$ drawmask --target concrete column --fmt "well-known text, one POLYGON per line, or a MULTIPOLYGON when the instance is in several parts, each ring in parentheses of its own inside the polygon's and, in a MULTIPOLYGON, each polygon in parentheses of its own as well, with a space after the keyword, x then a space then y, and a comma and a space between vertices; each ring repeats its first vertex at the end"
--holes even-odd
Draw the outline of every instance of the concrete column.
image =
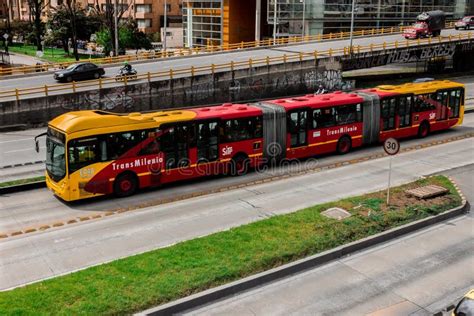
POLYGON ((255 20, 255 41, 259 41, 261 37, 261 32, 260 28, 261 24, 261 0, 256 0, 256 6, 255 15, 256 13, 255 20))
POLYGON ((193 28, 192 23, 193 25, 193 14, 192 10, 193 6, 191 2, 187 2, 187 44, 188 48, 193 48, 193 43, 192 38, 193 28))

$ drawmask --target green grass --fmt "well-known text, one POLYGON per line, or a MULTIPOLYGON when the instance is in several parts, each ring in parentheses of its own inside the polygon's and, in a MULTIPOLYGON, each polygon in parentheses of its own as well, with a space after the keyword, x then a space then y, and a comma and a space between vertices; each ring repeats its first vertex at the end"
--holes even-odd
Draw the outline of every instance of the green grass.
MULTIPOLYGON (((39 59, 56 63, 67 62, 71 62, 75 61, 71 50, 69 57, 62 48, 45 48, 43 57, 39 59)), ((18 44, 15 43, 8 48, 10 52, 15 53, 36 57, 36 50, 37 52, 36 46, 32 45, 28 45, 18 44)), ((80 54, 79 56, 80 60, 84 60, 89 59, 89 55, 85 54, 80 54)), ((99 57, 93 55, 92 59, 99 57)))
POLYGON ((315 206, 287 215, 278 216, 200 238, 183 242, 169 247, 130 257, 63 276, 0 293, 0 315, 36 314, 50 314, 72 315, 79 314, 127 314, 135 312, 254 274, 392 228, 460 205, 461 199, 448 179, 437 176, 391 190, 395 201, 402 201, 405 188, 425 184, 438 184, 450 189, 449 194, 419 205, 409 200, 405 206, 387 208, 384 204, 384 191, 315 206), (354 215, 342 221, 331 220, 319 214, 322 210, 336 206, 343 207, 354 215), (372 212, 368 216, 361 213, 368 210, 372 212))
POLYGON ((43 176, 37 176, 39 177, 34 177, 30 178, 17 180, 2 182, 0 184, 0 188, 5 187, 18 185, 36 182, 45 180, 45 177, 43 176))

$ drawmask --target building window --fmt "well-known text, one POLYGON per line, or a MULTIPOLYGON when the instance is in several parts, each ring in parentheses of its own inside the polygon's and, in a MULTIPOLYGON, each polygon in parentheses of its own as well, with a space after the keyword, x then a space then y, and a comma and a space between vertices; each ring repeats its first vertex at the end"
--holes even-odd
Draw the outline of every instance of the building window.
POLYGON ((137 4, 135 7, 135 12, 138 13, 148 13, 152 12, 152 5, 150 4, 137 4))
POLYGON ((140 28, 150 28, 152 24, 151 21, 151 19, 137 19, 137 27, 140 28))

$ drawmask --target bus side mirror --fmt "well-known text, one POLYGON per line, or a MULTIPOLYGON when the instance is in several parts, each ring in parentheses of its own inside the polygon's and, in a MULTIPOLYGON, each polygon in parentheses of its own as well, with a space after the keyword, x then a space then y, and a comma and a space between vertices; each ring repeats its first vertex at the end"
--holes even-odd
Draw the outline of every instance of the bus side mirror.
POLYGON ((46 131, 45 133, 41 133, 43 134, 38 135, 34 138, 35 142, 35 150, 38 154, 39 152, 39 143, 38 138, 44 136, 48 135, 47 134, 46 131))

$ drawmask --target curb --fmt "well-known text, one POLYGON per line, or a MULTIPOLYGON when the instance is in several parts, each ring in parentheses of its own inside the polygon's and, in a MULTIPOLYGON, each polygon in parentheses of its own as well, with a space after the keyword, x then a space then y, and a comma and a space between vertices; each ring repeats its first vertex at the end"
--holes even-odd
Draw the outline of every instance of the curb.
POLYGON ((36 181, 38 182, 34 182, 23 184, 11 186, 3 187, 0 188, 0 195, 25 191, 30 190, 44 188, 46 187, 46 182, 44 181, 36 181))
POLYGON ((8 165, 0 166, 0 169, 5 169, 21 167, 25 166, 29 166, 39 164, 43 164, 47 161, 43 160, 39 160, 41 161, 37 161, 22 163, 18 164, 8 165))
POLYGON ((281 279, 322 265, 356 252, 416 231, 429 226, 433 225, 468 212, 470 206, 454 182, 453 183, 462 199, 462 205, 437 215, 428 217, 378 234, 370 237, 341 246, 279 267, 236 281, 186 297, 166 304, 137 313, 137 315, 169 315, 176 314, 221 300, 240 293, 281 279))
POLYGON ((18 131, 22 130, 26 130, 27 126, 26 124, 16 124, 14 125, 10 125, 0 126, 0 132, 18 131))

